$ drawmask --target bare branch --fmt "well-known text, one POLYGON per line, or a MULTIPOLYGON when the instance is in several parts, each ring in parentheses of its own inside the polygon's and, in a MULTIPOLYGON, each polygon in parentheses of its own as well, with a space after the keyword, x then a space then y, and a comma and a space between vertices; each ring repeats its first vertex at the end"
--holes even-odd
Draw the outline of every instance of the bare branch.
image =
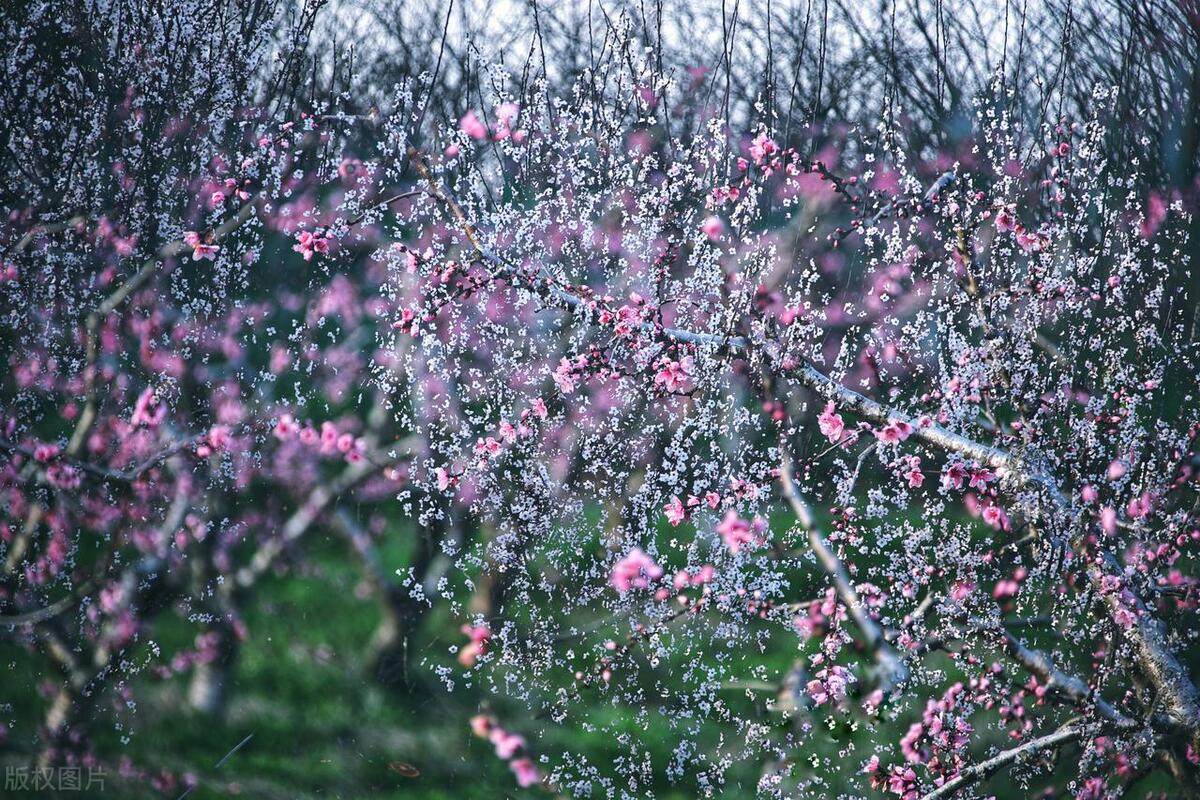
POLYGON ((1028 741, 1019 746, 1003 752, 989 759, 964 769, 954 778, 948 781, 933 791, 924 795, 920 800, 934 800, 951 796, 962 788, 989 777, 1001 769, 1033 756, 1042 751, 1062 746, 1078 739, 1091 731, 1083 723, 1072 723, 1048 735, 1028 741))

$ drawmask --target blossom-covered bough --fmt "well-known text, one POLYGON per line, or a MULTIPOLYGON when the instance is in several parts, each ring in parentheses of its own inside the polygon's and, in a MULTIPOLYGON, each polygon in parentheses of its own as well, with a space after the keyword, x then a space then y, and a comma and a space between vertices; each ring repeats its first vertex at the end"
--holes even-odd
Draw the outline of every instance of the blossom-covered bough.
MULTIPOLYGON (((859 754, 868 784, 904 796, 951 797, 1009 766, 1029 781, 1074 748, 1080 755, 1068 785, 1089 798, 1162 765, 1186 788, 1200 752, 1200 705, 1189 667, 1190 559, 1198 537, 1194 516, 1194 305, 1166 291, 1188 259, 1178 228, 1142 217, 1135 173, 1105 162, 1101 145, 1108 95, 1098 93, 1094 118, 1027 131, 981 111, 976 145, 948 172, 921 181, 888 146, 887 131, 857 154, 859 180, 846 179, 761 132, 740 142, 718 126, 686 143, 637 125, 653 98, 601 106, 578 94, 574 105, 520 110, 520 124, 542 129, 518 137, 490 132, 472 115, 443 155, 408 154, 428 194, 398 232, 422 288, 395 327, 422 343, 412 352, 472 381, 477 409, 442 463, 441 490, 454 494, 466 482, 512 541, 491 563, 511 576, 524 623, 493 622, 484 679, 560 725, 589 725, 583 692, 607 692, 636 719, 667 715, 682 737, 670 766, 719 783, 721 756, 697 748, 709 717, 736 725, 749 753, 778 754, 759 790, 823 792, 821 778, 786 765, 820 745, 817 723, 776 728, 739 715, 724 694, 741 679, 776 686, 800 721, 811 707, 829 706, 829 721, 924 712, 899 745, 859 754), (574 616, 610 606, 633 632, 592 651, 574 616), (765 669, 759 659, 782 639, 795 641, 801 655, 789 670, 765 669), (511 495, 515 484, 562 495, 554 509, 511 495), (835 503, 832 534, 824 534, 808 497, 835 503), (577 558, 593 541, 607 548, 581 580, 577 558), (795 602, 802 586, 830 587, 825 601, 795 602), (849 205, 850 224, 830 231, 820 221, 849 205), (564 604, 552 619, 536 613, 541 596, 564 604), (690 577, 702 566, 708 573, 699 593, 690 577), (550 413, 527 425, 534 402, 550 413)), ((550 774, 565 789, 605 781, 598 769, 568 760, 550 774)))
MULTIPOLYGON (((106 9, 36 4, 20 17, 6 8, 0 23, 15 45, 6 55, 9 72, 26 76, 0 98, 7 119, 0 291, 4 369, 0 407, 0 639, 42 665, 36 688, 44 701, 40 725, 0 729, 6 751, 27 752, 38 766, 114 765, 93 750, 93 733, 111 714, 126 741, 138 728, 120 715, 134 713, 137 686, 182 678, 193 710, 222 714, 241 642, 250 634, 243 617, 260 579, 293 563, 302 538, 347 502, 377 532, 381 499, 391 503, 421 445, 395 428, 381 396, 367 388, 378 306, 361 298, 378 281, 364 265, 334 273, 301 268, 315 254, 329 254, 317 201, 328 192, 369 191, 370 178, 355 171, 356 160, 324 150, 348 122, 286 110, 299 89, 292 71, 321 3, 304 4, 289 22, 275 3, 249 4, 233 15, 227 3, 196 1, 149 8, 128 4, 106 9), (263 269, 277 250, 295 255, 294 272, 263 269), (183 626, 183 645, 160 640, 164 616, 183 626), (63 63, 77 65, 78 81, 60 75, 63 63), (209 20, 207 27, 174 24, 192 18, 209 20), (280 76, 263 66, 279 55, 280 76)), ((385 622, 376 642, 381 658, 396 649, 419 613, 381 586, 385 622)), ((122 775, 170 793, 178 777, 123 763, 122 775)), ((368 567, 373 543, 353 546, 368 567)))

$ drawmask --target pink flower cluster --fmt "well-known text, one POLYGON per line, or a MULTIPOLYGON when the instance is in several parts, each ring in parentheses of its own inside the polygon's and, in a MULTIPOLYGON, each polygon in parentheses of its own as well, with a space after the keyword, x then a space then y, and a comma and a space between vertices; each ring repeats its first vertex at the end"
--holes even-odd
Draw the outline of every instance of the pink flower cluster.
POLYGON ((720 506, 722 499, 718 492, 708 491, 703 500, 695 495, 689 495, 686 503, 680 499, 678 495, 674 495, 664 507, 664 512, 669 523, 673 526, 677 526, 686 520, 692 509, 705 505, 714 510, 720 506))
POLYGON ((1019 567, 1014 570, 1011 578, 1003 579, 997 582, 993 590, 993 598, 1000 600, 1004 600, 1016 597, 1020 590, 1021 584, 1028 575, 1027 570, 1023 567, 1019 567))
POLYGON ((845 425, 842 417, 837 413, 835 403, 829 402, 818 417, 818 425, 820 430, 833 444, 840 444, 845 438, 845 425))
POLYGON ((762 166, 768 159, 779 152, 779 146, 766 132, 762 132, 755 136, 749 148, 750 155, 756 165, 762 166))
POLYGON ((675 573, 672 579, 672 584, 676 590, 681 590, 690 587, 704 586, 712 581, 715 576, 715 568, 710 564, 704 564, 694 575, 682 569, 675 573))
POLYGON ((856 680, 854 675, 847 669, 839 665, 835 665, 821 669, 817 672, 814 679, 809 681, 806 686, 806 690, 816 704, 837 703, 845 698, 849 684, 856 680))
POLYGON ((901 751, 908 762, 916 764, 929 764, 930 768, 948 774, 954 774, 961 768, 963 755, 974 727, 967 721, 967 709, 960 708, 966 688, 960 681, 948 688, 940 699, 929 699, 920 722, 913 723, 900 742, 901 751))
POLYGON ((999 209, 995 218, 995 226, 997 231, 1002 233, 1011 232, 1014 236, 1016 243, 1026 252, 1041 252, 1049 246, 1049 238, 1043 231, 1031 231, 1018 221, 1015 212, 1015 206, 1008 205, 999 209))
POLYGON ((461 665, 468 668, 473 667, 481 656, 486 655, 488 648, 488 643, 491 639, 492 633, 489 627, 485 625, 474 625, 464 624, 461 628, 461 632, 468 637, 469 641, 458 653, 458 660, 461 665))
POLYGON ((141 427, 154 428, 161 424, 165 418, 167 409, 165 404, 160 401, 154 389, 147 386, 139 396, 135 404, 133 413, 129 423, 134 427, 141 427))
MULTIPOLYGON (((209 182, 208 187, 209 194, 207 199, 209 207, 214 209, 223 206, 228 198, 235 196, 243 202, 248 201, 251 195, 244 187, 240 188, 237 180, 233 178, 227 178, 220 182, 209 182)), ((243 185, 249 185, 248 178, 243 185)))
MULTIPOLYGON (((137 235, 121 235, 118 231, 126 231, 124 226, 115 226, 107 216, 101 216, 94 232, 95 240, 98 245, 109 245, 118 256, 125 257, 130 256, 135 250, 138 239, 137 235)), ((0 270, 0 281, 17 277, 15 267, 10 265, 4 270, 0 270), (12 274, 7 276, 8 270, 12 270, 12 274)))
POLYGON ((644 298, 636 293, 631 293, 628 303, 622 305, 615 312, 608 308, 600 310, 597 317, 599 324, 607 326, 611 325, 615 334, 621 337, 628 337, 636 331, 642 322, 650 320, 654 315, 654 306, 646 302, 644 298))
POLYGON ((76 489, 82 484, 82 474, 80 470, 71 465, 63 463, 54 463, 47 469, 46 476, 49 483, 59 489, 70 490, 76 489))
POLYGON ((729 509, 722 521, 717 525, 716 530, 730 551, 737 554, 744 545, 761 545, 765 540, 764 534, 767 528, 767 522, 762 518, 756 516, 751 522, 740 517, 735 510, 729 509))
MULTIPOLYGON (((523 143, 528 133, 523 129, 518 129, 514 127, 520 114, 520 106, 514 103, 502 103, 495 108, 494 112, 496 119, 496 129, 494 134, 490 134, 487 125, 477 116, 473 110, 469 110, 459 119, 459 128, 470 138, 477 141, 489 140, 498 141, 509 139, 518 144, 523 143)), ((457 148, 452 152, 447 152, 448 156, 452 157, 458 153, 457 148)))
POLYGON ((722 219, 718 216, 712 215, 703 220, 700 227, 702 232, 711 240, 715 241, 719 240, 725 230, 725 225, 722 219))
POLYGON ((634 547, 630 552, 615 564, 610 576, 610 582, 618 593, 624 594, 634 588, 644 589, 649 587, 651 582, 655 581, 663 576, 663 569, 647 554, 639 547, 634 547))
POLYGON ((664 512, 668 522, 674 527, 680 525, 687 517, 687 510, 678 495, 674 495, 664 507, 664 512))
POLYGON ((925 476, 921 469, 921 461, 919 456, 911 455, 902 458, 898 463, 900 476, 907 481, 909 488, 920 488, 925 480, 925 476))
POLYGON ((690 356, 685 356, 677 361, 669 359, 663 359, 659 364, 654 380, 655 385, 661 386, 666 392, 671 393, 682 391, 687 382, 692 376, 694 368, 694 359, 690 356))
POLYGON ((793 625, 800 633, 804 639, 822 635, 834 626, 838 625, 846 619, 846 611, 837 600, 836 591, 831 587, 826 590, 824 597, 810 601, 806 606, 804 615, 797 615, 793 621, 793 625))
POLYGON ((561 358, 558 365, 552 374, 552 378, 559 390, 565 395, 569 395, 574 392, 582 377, 586 375, 589 361, 586 355, 581 355, 571 359, 565 357, 561 358))
POLYGON ((939 786, 958 775, 965 765, 966 749, 973 726, 967 721, 971 710, 966 702, 981 702, 990 707, 990 695, 986 693, 991 681, 986 676, 978 681, 973 680, 970 695, 961 682, 955 683, 938 700, 928 699, 921 721, 913 723, 900 741, 900 748, 908 764, 894 765, 884 774, 878 759, 873 757, 862 771, 870 776, 871 787, 886 790, 904 800, 916 800, 920 796, 918 776, 912 765, 924 765, 935 778, 934 783, 939 786))
POLYGON ((336 426, 328 421, 322 422, 319 431, 310 424, 300 425, 291 414, 282 414, 274 426, 273 434, 279 441, 288 441, 296 437, 303 445, 319 447, 321 455, 342 454, 348 463, 359 463, 364 457, 365 441, 348 432, 339 433, 336 426))
POLYGON ((988 483, 996 478, 995 473, 975 463, 966 464, 960 461, 952 461, 945 467, 942 477, 942 486, 947 489, 956 489, 961 490, 965 484, 974 489, 984 490, 988 489, 988 483))
POLYGON ((485 738, 494 746, 497 757, 507 761, 515 776, 518 784, 522 789, 541 783, 542 777, 540 771, 529 757, 527 743, 524 737, 510 732, 501 727, 494 717, 480 714, 473 717, 470 722, 473 733, 480 738, 485 738))
POLYGON ((452 473, 443 467, 438 467, 433 470, 436 483, 439 490, 444 492, 458 485, 461 479, 461 475, 452 473))
POLYGON ((226 450, 232 442, 232 434, 230 428, 225 425, 213 425, 206 436, 196 445, 196 454, 201 458, 206 458, 214 453, 226 450))
POLYGON ((975 517, 980 517, 992 528, 999 531, 1008 531, 1011 526, 1011 520, 1004 508, 999 505, 997 488, 988 486, 997 477, 995 473, 973 462, 952 461, 944 467, 941 478, 941 484, 944 490, 961 490, 965 486, 979 491, 979 496, 969 492, 964 498, 964 504, 968 513, 975 517))
POLYGON ((904 420, 893 419, 880 428, 874 431, 874 435, 878 441, 884 444, 897 444, 906 440, 913 432, 913 426, 904 420))
POLYGON ((296 235, 297 243, 292 247, 293 251, 301 254, 305 261, 311 261, 315 253, 324 254, 329 252, 331 239, 327 235, 306 231, 301 231, 296 235))

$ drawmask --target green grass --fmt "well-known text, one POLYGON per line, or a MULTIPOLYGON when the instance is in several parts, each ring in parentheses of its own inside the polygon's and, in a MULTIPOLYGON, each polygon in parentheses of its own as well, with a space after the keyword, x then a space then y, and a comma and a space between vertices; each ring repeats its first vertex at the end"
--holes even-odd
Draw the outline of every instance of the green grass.
MULTIPOLYGON (((199 778, 190 798, 392 798, 545 797, 544 789, 518 790, 512 774, 487 742, 472 736, 468 724, 484 698, 479 689, 448 692, 412 658, 420 688, 408 696, 384 689, 363 674, 362 655, 380 616, 374 598, 356 596, 359 570, 336 542, 312 543, 310 567, 299 573, 264 578, 244 619, 251 634, 239 654, 227 715, 220 721, 192 712, 185 701, 186 677, 163 680, 143 669, 132 680, 136 709, 116 709, 108 702, 92 730, 96 753, 106 767, 106 792, 129 798, 178 796, 183 788, 164 793, 140 779, 125 780, 117 774, 118 759, 126 757, 143 773, 169 772, 199 778), (248 736, 253 738, 218 767, 217 763, 248 736)), ((39 685, 38 666, 46 663, 0 640, 0 664, 5 668, 0 715, 11 731, 0 747, 0 766, 28 765, 46 701, 26 689, 39 685)), ((531 739, 537 752, 577 751, 603 767, 624 752, 610 732, 590 733, 575 726, 559 728, 543 740, 534 740, 534 724, 523 726, 520 714, 502 715, 509 726, 531 739)), ((427 619, 416 648, 440 663, 454 664, 446 647, 461 640, 446 607, 438 605, 427 619)), ((172 614, 163 614, 139 652, 144 659, 155 642, 167 655, 190 643, 196 629, 172 614)), ((671 742, 624 719, 624 713, 597 697, 592 721, 617 722, 620 730, 651 746, 656 761, 666 758, 671 742)), ((662 797, 689 797, 665 784, 662 797)))
MULTIPOLYGON (((380 615, 374 599, 357 592, 360 570, 339 539, 317 535, 306 542, 306 566, 289 574, 264 578, 244 616, 250 635, 239 656, 227 715, 220 722, 192 712, 185 701, 186 677, 163 680, 144 668, 131 679, 136 708, 116 707, 108 701, 93 730, 95 750, 108 772, 104 796, 139 798, 179 797, 182 787, 164 793, 141 779, 120 779, 115 768, 123 756, 144 773, 193 774, 199 781, 190 798, 276 798, 546 798, 545 789, 519 790, 511 773, 486 741, 471 736, 467 720, 486 702, 506 725, 529 738, 533 751, 557 762, 566 752, 582 756, 604 774, 620 778, 631 743, 654 766, 653 796, 671 799, 701 796, 695 774, 673 783, 663 774, 679 737, 688 738, 702 750, 732 759, 719 794, 725 797, 752 797, 763 768, 762 759, 738 759, 741 742, 729 739, 734 728, 704 719, 695 735, 670 729, 671 703, 652 704, 639 719, 636 709, 613 705, 603 690, 588 690, 564 725, 532 721, 526 708, 463 686, 460 670, 447 648, 463 639, 446 604, 435 605, 418 639, 410 666, 420 688, 406 696, 387 691, 363 674, 362 656, 380 615), (422 661, 454 666, 458 689, 447 693, 422 661), (235 754, 227 755, 247 737, 252 737, 235 754)), ((748 695, 744 686, 721 691, 720 698, 742 718, 767 723, 777 737, 790 730, 801 744, 789 754, 808 772, 814 757, 832 792, 862 793, 861 784, 837 782, 834 770, 850 774, 870 754, 873 741, 895 742, 920 709, 910 703, 896 720, 876 724, 847 712, 827 712, 788 721, 766 707, 772 693, 748 695), (807 721, 816 729, 812 735, 801 734, 798 724, 807 721)), ((0 766, 28 765, 45 701, 32 691, 46 676, 35 672, 44 662, 0 639, 0 720, 11 729, 0 745, 0 766)), ((153 640, 167 656, 191 642, 197 629, 175 614, 164 614, 133 661, 145 664, 153 640)), ((758 658, 776 676, 800 654, 794 642, 779 641, 758 658)), ((406 549, 402 532, 388 538, 384 553, 387 565, 404 564, 406 549)), ((945 670, 947 685, 959 676, 950 660, 934 654, 926 664, 945 670)), ((677 652, 657 668, 676 675, 691 655, 677 652)), ((1003 797, 1006 788, 1022 794, 1001 775, 989 788, 1003 797)), ((1005 745, 1000 733, 978 731, 995 745, 1005 745)), ((707 652, 705 663, 717 663, 720 653, 707 652)), ((638 652, 641 671, 650 670, 638 652)), ((589 639, 609 636, 598 629, 589 639)))

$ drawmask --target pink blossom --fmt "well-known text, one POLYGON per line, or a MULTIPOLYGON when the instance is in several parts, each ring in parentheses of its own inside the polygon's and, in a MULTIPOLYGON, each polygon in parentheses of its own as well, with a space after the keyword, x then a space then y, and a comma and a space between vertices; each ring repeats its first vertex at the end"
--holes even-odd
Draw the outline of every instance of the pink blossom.
POLYGON ((925 480, 925 476, 921 469, 921 461, 919 456, 908 456, 901 460, 901 474, 907 481, 910 488, 920 488, 925 480))
POLYGON ((487 738, 496 725, 496 721, 493 717, 486 715, 480 714, 473 716, 470 720, 470 726, 474 735, 481 738, 487 738))
POLYGON ((458 477, 451 474, 444 467, 438 467, 434 469, 434 474, 436 481, 437 489, 444 492, 458 484, 458 477))
POLYGON ((706 564, 698 570, 696 574, 692 575, 686 570, 680 570, 672 577, 672 585, 677 589, 682 589, 692 586, 701 586, 712 581, 716 571, 712 565, 706 564))
POLYGON ((51 485, 61 489, 72 490, 76 489, 82 484, 82 473, 74 466, 59 462, 51 465, 46 472, 46 476, 51 485))
POLYGON ((972 581, 961 580, 955 582, 951 588, 950 597, 957 602, 961 602, 969 597, 976 587, 976 584, 972 581))
POLYGON ((1017 568, 1010 579, 1003 579, 998 582, 994 588, 993 593, 993 597, 998 600, 1014 597, 1019 593, 1021 587, 1021 583, 1027 576, 1027 571, 1023 568, 1017 568))
POLYGON ((888 444, 893 444, 902 442, 910 436, 913 430, 912 426, 908 423, 902 420, 891 420, 881 428, 874 431, 876 437, 881 443, 888 444))
POLYGON ((486 126, 476 115, 473 110, 468 110, 459 121, 460 129, 469 137, 476 140, 483 140, 488 138, 488 130, 486 126))
POLYGON ((995 480, 996 474, 984 468, 975 468, 970 471, 969 484, 970 488, 985 490, 989 481, 995 480))
POLYGON ((229 427, 224 425, 215 425, 210 428, 206 438, 208 445, 215 451, 222 451, 229 447, 232 441, 232 436, 229 427))
POLYGON ((416 333, 414 326, 415 314, 411 309, 406 308, 401 310, 400 318, 392 323, 392 328, 403 333, 416 333))
POLYGON ((500 454, 502 450, 502 445, 493 437, 489 436, 477 439, 474 448, 476 456, 490 457, 494 457, 500 454))
POLYGON ((129 423, 135 427, 143 426, 150 427, 159 426, 165 417, 167 408, 160 401, 152 388, 147 387, 138 397, 129 423))
POLYGON ((657 385, 661 385, 666 392, 673 392, 680 391, 691 376, 694 365, 692 356, 685 356, 678 361, 665 360, 660 366, 654 380, 657 385))
POLYGON ((511 758, 526 746, 526 740, 520 735, 510 733, 501 728, 496 727, 489 735, 489 739, 494 746, 496 755, 500 758, 507 760, 511 758))
POLYGON ((1116 624, 1125 629, 1129 629, 1137 622, 1138 616, 1134 608, 1127 604, 1118 607, 1113 613, 1113 620, 1116 624))
POLYGON ((1130 500, 1125 511, 1131 519, 1140 519, 1147 516, 1151 511, 1153 506, 1151 497, 1149 493, 1144 493, 1130 500))
POLYGON ((1152 190, 1147 198, 1145 217, 1140 228, 1140 233, 1143 238, 1149 239, 1153 237, 1167 217, 1167 207, 1161 194, 1152 190))
POLYGON ((726 546, 735 554, 745 545, 761 542, 763 532, 766 527, 765 521, 757 517, 752 523, 742 518, 731 508, 716 528, 716 532, 720 535, 726 546))
POLYGON ((1117 526, 1117 515, 1115 509, 1106 506, 1101 509, 1099 517, 1102 530, 1109 536, 1114 536, 1117 526))
POLYGON ((651 582, 660 579, 663 574, 662 568, 647 554, 640 547, 635 547, 624 557, 615 564, 610 576, 610 582, 619 594, 624 594, 633 588, 647 589, 651 582))
POLYGON ((1016 235, 1016 240, 1023 250, 1027 252, 1040 252, 1045 248, 1046 243, 1041 235, 1035 232, 1031 232, 1023 228, 1018 227, 1016 235))
POLYGON ((45 463, 57 456, 60 451, 59 446, 55 444, 38 444, 34 450, 34 459, 40 463, 45 463))
POLYGON ((563 357, 552 374, 552 377, 556 385, 564 395, 568 395, 574 392, 576 387, 578 363, 563 357))
POLYGON ((675 494, 664 507, 664 511, 668 521, 673 526, 677 526, 683 522, 687 517, 687 513, 683 504, 679 497, 675 494))
POLYGON ((997 213, 995 219, 995 227, 998 232, 1007 232, 1015 230, 1018 224, 1015 215, 1015 207, 1010 205, 1001 208, 997 213))
POLYGON ((762 165, 766 159, 778 152, 778 144, 764 132, 760 132, 753 140, 750 146, 750 153, 751 157, 757 165, 762 165))
POLYGON ((495 137, 498 140, 502 140, 514 135, 513 126, 519 116, 520 110, 519 105, 510 102, 501 104, 497 106, 494 112, 497 120, 497 129, 495 137))
POLYGON ((487 653, 488 643, 492 634, 489 628, 485 625, 462 625, 461 632, 468 637, 469 641, 458 653, 458 660, 461 665, 467 668, 474 667, 479 657, 487 653))
POLYGON ((323 254, 329 252, 329 238, 321 234, 308 231, 300 231, 296 236, 297 242, 292 249, 302 255, 305 261, 310 261, 315 253, 323 254))
POLYGON ((838 443, 842 441, 845 430, 844 422, 841 416, 837 413, 835 403, 829 402, 818 417, 818 428, 832 443, 838 443))
POLYGON ((967 470, 961 462, 952 462, 946 466, 942 478, 942 487, 948 489, 962 489, 968 476, 967 470))
POLYGON ((983 509, 982 516, 985 522, 995 529, 1006 531, 1010 528, 1010 519, 1004 509, 994 504, 983 509))
POLYGON ((519 787, 526 788, 540 783, 541 779, 541 774, 530 758, 517 758, 510 761, 510 767, 516 775, 516 779, 519 787))
POLYGON ((716 216, 709 216, 701 223, 701 231, 711 240, 716 241, 721 237, 725 229, 725 225, 721 218, 716 216))
POLYGON ((278 439, 282 441, 288 440, 297 432, 298 426, 294 418, 289 414, 283 414, 277 421, 272 434, 278 439))
POLYGON ((847 686, 856 679, 846 668, 837 665, 817 671, 815 679, 808 682, 806 690, 816 704, 821 705, 829 702, 838 703, 846 696, 847 686))
POLYGON ((335 426, 330 421, 322 421, 320 432, 321 452, 324 454, 331 454, 337 451, 337 446, 339 434, 335 426))

